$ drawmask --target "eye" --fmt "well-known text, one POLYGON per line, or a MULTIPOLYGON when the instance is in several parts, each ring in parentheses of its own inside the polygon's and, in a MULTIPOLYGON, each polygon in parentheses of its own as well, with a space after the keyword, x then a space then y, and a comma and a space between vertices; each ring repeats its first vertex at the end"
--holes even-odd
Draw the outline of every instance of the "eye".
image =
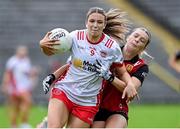
POLYGON ((145 44, 146 43, 146 39, 142 38, 141 37, 140 41, 145 44))
POLYGON ((88 21, 92 23, 96 21, 94 19, 91 19, 88 21))
POLYGON ((103 21, 99 20, 101 21, 98 21, 99 24, 103 24, 103 21))
POLYGON ((135 39, 136 38, 139 36, 136 32, 134 35, 135 39))

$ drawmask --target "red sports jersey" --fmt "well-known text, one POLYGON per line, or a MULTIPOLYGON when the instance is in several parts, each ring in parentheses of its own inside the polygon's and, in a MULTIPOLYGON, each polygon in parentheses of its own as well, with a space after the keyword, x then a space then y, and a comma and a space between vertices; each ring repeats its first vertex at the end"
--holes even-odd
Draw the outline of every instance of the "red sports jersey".
MULTIPOLYGON (((109 110, 109 111, 124 112, 127 114, 128 112, 128 106, 126 102, 126 99, 122 99, 122 93, 115 88, 112 84, 108 83, 108 84, 105 88, 103 93, 103 97, 101 105, 101 108, 109 110)), ((130 60, 129 61, 125 60, 124 63, 125 65, 127 70, 131 76, 134 76, 140 80, 142 85, 145 75, 146 76, 148 72, 148 67, 144 62, 144 61, 137 56, 130 60)))

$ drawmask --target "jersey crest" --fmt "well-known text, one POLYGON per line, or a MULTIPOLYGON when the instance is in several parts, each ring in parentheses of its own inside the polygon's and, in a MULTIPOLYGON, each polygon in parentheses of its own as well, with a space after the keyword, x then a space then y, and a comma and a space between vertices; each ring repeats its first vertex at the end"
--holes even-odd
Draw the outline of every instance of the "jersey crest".
POLYGON ((129 62, 124 62, 125 65, 128 72, 128 73, 132 74, 138 70, 139 68, 145 64, 144 60, 141 59, 137 59, 139 60, 135 63, 134 64, 128 61, 129 62))

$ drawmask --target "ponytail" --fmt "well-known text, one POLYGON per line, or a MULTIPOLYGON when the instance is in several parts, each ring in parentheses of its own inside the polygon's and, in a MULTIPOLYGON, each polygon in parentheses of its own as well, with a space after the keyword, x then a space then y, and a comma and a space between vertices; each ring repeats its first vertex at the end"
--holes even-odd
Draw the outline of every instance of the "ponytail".
POLYGON ((110 9, 106 14, 107 23, 105 29, 104 28, 104 33, 105 33, 110 36, 111 36, 120 42, 125 43, 125 39, 126 35, 129 31, 131 26, 131 24, 127 18, 126 19, 127 13, 123 11, 122 11, 119 9, 110 9))

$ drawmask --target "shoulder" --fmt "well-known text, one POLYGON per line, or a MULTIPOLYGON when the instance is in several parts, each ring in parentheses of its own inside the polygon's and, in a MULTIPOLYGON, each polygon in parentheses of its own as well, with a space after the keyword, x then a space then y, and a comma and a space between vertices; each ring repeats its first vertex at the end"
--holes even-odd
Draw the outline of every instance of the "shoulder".
POLYGON ((149 71, 149 67, 145 62, 143 59, 139 58, 138 62, 140 62, 140 65, 139 70, 143 71, 148 73, 149 71))
POLYGON ((111 48, 113 50, 120 50, 120 46, 119 46, 118 42, 111 37, 106 34, 105 35, 104 42, 106 47, 111 48))
POLYGON ((13 56, 8 59, 7 63, 11 63, 17 61, 17 60, 16 56, 13 56))
POLYGON ((6 64, 7 69, 8 68, 12 67, 16 64, 17 60, 16 56, 13 56, 9 58, 6 64))
POLYGON ((70 31, 70 36, 73 38, 81 39, 82 37, 82 39, 85 38, 85 29, 81 30, 75 30, 71 32, 70 31))
POLYGON ((149 72, 149 68, 147 64, 145 64, 143 65, 139 68, 143 71, 148 73, 149 72))

